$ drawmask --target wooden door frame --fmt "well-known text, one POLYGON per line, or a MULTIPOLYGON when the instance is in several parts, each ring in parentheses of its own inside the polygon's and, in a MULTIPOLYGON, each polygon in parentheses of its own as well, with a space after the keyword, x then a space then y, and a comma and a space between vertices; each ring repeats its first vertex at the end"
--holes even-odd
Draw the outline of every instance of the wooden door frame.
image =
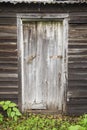
POLYGON ((18 56, 18 72, 19 86, 18 84, 19 88, 18 104, 18 105, 21 111, 24 112, 24 72, 23 61, 24 63, 23 58, 23 46, 24 48, 23 43, 23 22, 26 21, 62 21, 63 25, 63 56, 64 60, 62 65, 63 67, 63 79, 64 95, 64 100, 62 104, 63 106, 62 110, 63 110, 64 113, 66 110, 66 93, 68 81, 67 82, 68 76, 68 59, 67 57, 68 53, 67 55, 68 49, 68 14, 61 14, 55 13, 57 14, 51 13, 53 14, 49 13, 45 14, 37 13, 25 13, 23 14, 17 14, 17 40, 18 56))

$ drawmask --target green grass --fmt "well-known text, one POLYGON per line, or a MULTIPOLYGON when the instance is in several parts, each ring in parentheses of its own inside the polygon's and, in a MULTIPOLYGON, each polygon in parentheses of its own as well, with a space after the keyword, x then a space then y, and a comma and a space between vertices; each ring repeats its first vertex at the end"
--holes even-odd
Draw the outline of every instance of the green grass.
POLYGON ((4 118, 3 122, 0 123, 0 130, 87 130, 87 115, 85 114, 84 116, 76 117, 71 117, 59 115, 49 115, 33 114, 28 114, 24 115, 16 121, 12 120, 9 118, 4 118))

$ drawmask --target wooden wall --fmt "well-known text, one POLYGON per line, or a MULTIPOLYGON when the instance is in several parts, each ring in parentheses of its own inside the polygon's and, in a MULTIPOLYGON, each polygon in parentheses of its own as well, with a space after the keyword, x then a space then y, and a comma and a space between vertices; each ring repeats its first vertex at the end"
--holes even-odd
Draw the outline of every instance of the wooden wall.
POLYGON ((65 13, 69 13, 70 17, 69 18, 69 36, 68 55, 68 78, 67 97, 66 96, 67 103, 67 112, 71 114, 79 114, 87 112, 87 15, 87 6, 85 5, 81 6, 81 5, 77 6, 79 5, 72 6, 74 5, 65 6, 61 5, 57 6, 57 5, 42 5, 42 7, 39 5, 29 6, 21 4, 22 5, 0 4, 0 100, 11 100, 17 103, 20 101, 18 97, 18 93, 20 93, 20 89, 18 86, 18 67, 17 44, 17 36, 16 15, 17 13, 42 12, 48 12, 65 13), (49 6, 49 10, 48 7, 48 6, 49 6))
POLYGON ((79 14, 74 14, 71 16, 69 28, 69 37, 68 54, 68 85, 67 102, 68 106, 67 107, 68 112, 71 113, 77 114, 86 113, 87 111, 87 15, 86 17, 85 13, 77 13, 79 14))
POLYGON ((18 104, 18 68, 17 63, 18 65, 17 54, 17 36, 16 29, 17 31, 16 22, 14 25, 14 21, 11 17, 10 19, 10 15, 8 16, 4 14, 2 15, 0 15, 0 101, 3 100, 9 100, 13 101, 18 104))

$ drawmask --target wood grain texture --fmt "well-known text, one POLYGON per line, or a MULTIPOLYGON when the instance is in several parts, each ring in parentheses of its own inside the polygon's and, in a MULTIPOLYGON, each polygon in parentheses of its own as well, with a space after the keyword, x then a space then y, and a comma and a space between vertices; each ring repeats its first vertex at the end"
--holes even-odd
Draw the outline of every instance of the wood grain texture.
POLYGON ((69 37, 68 54, 68 83, 67 100, 67 112, 70 114, 76 114, 78 115, 84 112, 87 112, 86 110, 87 106, 86 99, 87 101, 87 22, 84 20, 87 19, 87 16, 81 16, 77 14, 73 14, 76 15, 76 16, 74 20, 74 15, 71 19, 73 19, 73 21, 71 20, 71 23, 69 27, 69 37), (75 19, 79 19, 77 20, 81 19, 80 22, 78 20, 78 25, 75 19))
MULTIPOLYGON (((31 22, 26 21, 28 22, 23 21, 23 30, 19 30, 22 29, 21 25, 20 16, 22 15, 18 16, 18 27, 20 22, 20 28, 19 26, 18 32, 21 36, 22 37, 18 40, 20 47, 19 45, 19 50, 21 49, 20 58, 21 56, 22 72, 23 76, 22 77, 22 87, 23 91, 22 95, 23 101, 22 101, 25 110, 28 109, 39 109, 58 110, 63 110, 64 96, 65 90, 65 81, 66 83, 65 74, 67 69, 65 70, 64 66, 66 63, 64 59, 66 59, 66 55, 65 50, 66 48, 64 44, 66 43, 67 45, 67 35, 66 37, 67 31, 66 32, 67 24, 67 20, 65 21, 54 21, 48 22, 48 20, 45 22, 44 20, 39 22, 40 17, 38 17, 38 22, 36 19, 31 22), (61 38, 64 37, 64 39, 61 38), (21 41, 19 40, 22 39, 21 41), (22 45, 21 43, 22 41, 22 45)), ((60 18, 64 16, 59 15, 60 18)), ((48 16, 46 15, 46 19, 48 16)), ((37 14, 36 18, 38 16, 37 14)), ((45 17, 43 14, 44 18, 45 18, 45 17)), ((54 16, 53 14, 52 17, 54 16)))
POLYGON ((0 18, 0 102, 2 100, 9 100, 13 101, 18 104, 18 68, 17 47, 17 32, 16 34, 17 27, 14 25, 9 25, 10 21, 11 23, 10 18, 9 18, 3 19, 5 18, 0 18), (1 24, 2 20, 3 22, 3 24, 5 24, 4 23, 6 19, 8 19, 6 25, 2 25, 1 24))

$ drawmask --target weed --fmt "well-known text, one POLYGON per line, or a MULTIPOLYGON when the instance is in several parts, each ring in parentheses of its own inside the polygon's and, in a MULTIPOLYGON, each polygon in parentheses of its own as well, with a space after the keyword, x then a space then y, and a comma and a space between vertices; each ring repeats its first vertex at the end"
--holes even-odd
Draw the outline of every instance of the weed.
POLYGON ((0 114, 0 123, 4 122, 3 121, 3 116, 4 115, 0 114))
MULTIPOLYGON (((87 130, 87 116, 86 114, 82 116, 78 117, 80 118, 75 117, 75 118, 63 116, 61 117, 54 118, 54 116, 50 115, 45 115, 37 114, 39 115, 31 114, 27 114, 27 117, 26 115, 22 115, 20 119, 18 119, 17 123, 15 120, 11 120, 11 118, 6 118, 0 126, 1 129, 0 129, 1 130, 3 129, 4 130, 87 130)), ((15 109, 16 106, 13 105, 15 109)))
MULTIPOLYGON (((18 109, 16 104, 10 101, 1 101, 0 104, 0 106, 4 109, 2 110, 6 111, 8 117, 13 119, 13 120, 17 121, 18 117, 22 116, 21 115, 20 111, 18 109)), ((2 120, 3 118, 3 116, 1 115, 2 120)))

